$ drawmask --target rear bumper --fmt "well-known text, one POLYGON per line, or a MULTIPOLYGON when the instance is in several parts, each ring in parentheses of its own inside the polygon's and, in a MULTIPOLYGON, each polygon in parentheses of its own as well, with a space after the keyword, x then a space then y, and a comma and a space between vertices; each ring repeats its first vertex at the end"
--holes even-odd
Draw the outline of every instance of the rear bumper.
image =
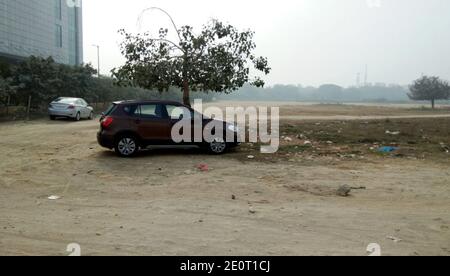
POLYGON ((114 147, 114 137, 108 135, 103 132, 105 131, 99 131, 97 134, 97 140, 100 146, 105 147, 103 148, 113 149, 114 147))
POLYGON ((67 117, 74 118, 76 115, 76 111, 74 110, 62 110, 48 109, 48 112, 49 116, 62 117, 67 117))

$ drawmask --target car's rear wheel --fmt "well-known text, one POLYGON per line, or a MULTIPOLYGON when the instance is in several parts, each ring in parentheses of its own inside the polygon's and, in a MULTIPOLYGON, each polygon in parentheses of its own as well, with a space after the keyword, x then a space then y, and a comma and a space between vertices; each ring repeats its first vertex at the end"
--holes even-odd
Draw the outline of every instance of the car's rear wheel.
POLYGON ((215 154, 223 154, 227 149, 227 145, 225 141, 221 138, 215 138, 214 141, 210 142, 208 148, 210 153, 215 154))
POLYGON ((116 142, 115 147, 115 151, 119 156, 124 157, 130 157, 135 155, 139 150, 139 146, 138 142, 136 138, 130 135, 124 135, 126 136, 121 136, 116 142))

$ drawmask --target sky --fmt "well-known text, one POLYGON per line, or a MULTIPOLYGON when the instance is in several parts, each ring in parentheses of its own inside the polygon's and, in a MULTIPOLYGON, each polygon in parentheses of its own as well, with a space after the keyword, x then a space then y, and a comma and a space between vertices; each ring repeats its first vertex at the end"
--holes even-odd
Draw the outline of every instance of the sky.
POLYGON ((117 32, 121 27, 130 32, 148 31, 156 33, 160 27, 171 29, 170 20, 161 12, 153 11, 144 14, 142 21, 138 25, 138 17, 144 9, 156 6, 169 12, 178 26, 191 25, 197 30, 212 17, 231 24, 242 30, 248 29, 255 30, 256 54, 267 57, 272 68, 272 73, 264 78, 269 85, 280 84, 288 84, 308 86, 317 86, 330 83, 346 86, 356 85, 357 73, 361 73, 360 82, 364 82, 367 64, 367 80, 371 83, 395 83, 405 85, 410 83, 422 75, 436 75, 450 81, 450 1, 445 0, 248 0, 117 0, 83 0, 84 58, 85 62, 97 67, 97 50, 92 44, 100 45, 100 68, 102 74, 109 74, 111 69, 124 63, 118 44, 123 40, 117 32))

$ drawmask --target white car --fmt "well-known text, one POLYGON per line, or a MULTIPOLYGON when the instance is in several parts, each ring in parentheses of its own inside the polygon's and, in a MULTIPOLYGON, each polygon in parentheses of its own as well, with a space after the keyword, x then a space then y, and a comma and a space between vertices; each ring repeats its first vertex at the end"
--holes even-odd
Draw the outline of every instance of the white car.
POLYGON ((55 100, 49 104, 48 112, 51 120, 55 120, 58 117, 70 118, 78 121, 84 118, 92 120, 94 117, 94 111, 92 107, 88 105, 84 99, 78 98, 74 98, 62 97, 55 100))

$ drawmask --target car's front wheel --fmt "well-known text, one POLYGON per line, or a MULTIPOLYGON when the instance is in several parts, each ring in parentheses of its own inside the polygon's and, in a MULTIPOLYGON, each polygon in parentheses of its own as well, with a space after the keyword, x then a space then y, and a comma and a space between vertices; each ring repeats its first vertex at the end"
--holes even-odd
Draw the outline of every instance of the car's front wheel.
POLYGON ((95 113, 91 112, 88 118, 89 120, 93 120, 94 118, 94 114, 95 113))
POLYGON ((116 142, 115 147, 115 151, 119 156, 124 157, 129 157, 133 156, 139 151, 139 147, 138 142, 136 138, 132 136, 124 135, 126 136, 121 136, 116 142))

